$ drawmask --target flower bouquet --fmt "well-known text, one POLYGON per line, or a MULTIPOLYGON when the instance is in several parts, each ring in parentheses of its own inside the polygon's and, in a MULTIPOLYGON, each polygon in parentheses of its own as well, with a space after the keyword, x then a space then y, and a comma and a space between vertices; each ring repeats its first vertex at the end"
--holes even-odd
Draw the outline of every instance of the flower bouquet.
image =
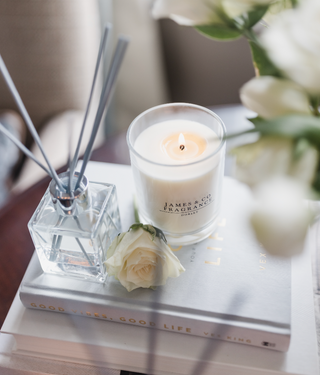
POLYGON ((303 199, 317 199, 320 191, 320 168, 319 164, 320 132, 319 102, 320 96, 320 43, 319 38, 320 2, 315 0, 307 0, 300 3, 296 0, 156 0, 153 9, 153 17, 158 18, 169 17, 181 25, 192 26, 198 31, 209 38, 224 41, 245 37, 250 45, 256 76, 244 85, 240 91, 240 97, 244 105, 258 115, 249 119, 253 125, 252 129, 231 136, 238 136, 247 133, 255 133, 259 137, 253 142, 247 143, 232 150, 237 160, 236 177, 252 188, 257 203, 251 215, 251 222, 258 239, 269 252, 281 255, 294 255, 302 250, 306 232, 314 216, 305 203, 303 199))

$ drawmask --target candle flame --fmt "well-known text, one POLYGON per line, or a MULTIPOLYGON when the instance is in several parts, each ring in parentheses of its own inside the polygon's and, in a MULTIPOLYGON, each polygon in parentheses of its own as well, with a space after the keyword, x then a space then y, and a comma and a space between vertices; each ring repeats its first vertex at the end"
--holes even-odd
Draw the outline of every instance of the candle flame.
POLYGON ((179 146, 182 152, 185 148, 185 139, 182 133, 180 133, 178 143, 179 141, 179 146))

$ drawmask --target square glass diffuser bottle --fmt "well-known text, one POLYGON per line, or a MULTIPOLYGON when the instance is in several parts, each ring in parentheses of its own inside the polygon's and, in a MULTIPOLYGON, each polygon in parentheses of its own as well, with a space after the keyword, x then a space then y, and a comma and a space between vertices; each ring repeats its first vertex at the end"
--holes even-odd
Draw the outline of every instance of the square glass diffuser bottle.
MULTIPOLYGON (((110 184, 90 182, 83 176, 80 186, 70 194, 59 191, 54 180, 52 180, 46 192, 28 224, 28 227, 36 249, 43 271, 56 274, 81 278, 104 283, 106 276, 106 271, 103 263, 106 259, 106 252, 112 241, 121 231, 121 224, 115 185, 110 184)), ((63 185, 67 186, 69 177, 67 172, 58 175, 63 185)), ((77 171, 74 176, 74 185, 78 175, 77 171)))

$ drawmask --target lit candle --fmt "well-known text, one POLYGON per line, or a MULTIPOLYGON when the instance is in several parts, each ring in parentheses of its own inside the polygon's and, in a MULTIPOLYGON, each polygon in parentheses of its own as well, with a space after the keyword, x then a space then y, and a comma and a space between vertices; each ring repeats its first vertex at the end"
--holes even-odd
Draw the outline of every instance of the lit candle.
MULTIPOLYGON (((199 156, 205 151, 207 145, 206 140, 195 133, 184 133, 186 132, 180 134, 176 133, 170 135, 163 140, 160 145, 161 149, 166 156, 168 156, 168 162, 170 163, 173 161, 181 161, 186 162, 199 156)), ((174 121, 169 121, 166 123, 157 124, 159 125, 163 131, 167 132, 171 130, 171 125, 173 128, 177 127, 179 119, 174 121)), ((182 123, 187 124, 187 122, 185 121, 182 123)), ((153 125, 153 129, 154 127, 157 125, 153 125)), ((188 122, 189 126, 191 124, 188 122)))
POLYGON ((134 148, 142 156, 157 163, 170 164, 175 164, 179 163, 184 164, 199 160, 204 158, 212 151, 218 147, 220 141, 215 133, 208 127, 197 122, 184 120, 170 120, 153 125, 140 134, 135 143, 134 148))
MULTIPOLYGON (((197 242, 202 239, 204 232, 206 237, 212 232, 213 224, 217 221, 219 210, 220 188, 223 173, 224 151, 224 142, 211 127, 197 121, 177 118, 157 122, 146 127, 136 136, 132 145, 135 152, 131 152, 131 160, 139 206, 139 213, 144 222, 152 224, 163 230, 167 235, 170 244, 184 244, 197 242)), ((219 123, 214 117, 214 122, 219 123)))

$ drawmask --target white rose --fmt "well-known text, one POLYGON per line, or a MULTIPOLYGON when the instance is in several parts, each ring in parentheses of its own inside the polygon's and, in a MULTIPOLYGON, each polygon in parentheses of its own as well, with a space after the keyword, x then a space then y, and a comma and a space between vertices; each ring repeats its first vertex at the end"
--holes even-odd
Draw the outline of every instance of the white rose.
POLYGON ((115 276, 120 282, 129 292, 140 287, 147 288, 159 286, 165 284, 168 277, 177 277, 185 270, 178 259, 166 244, 163 239, 159 237, 159 230, 149 225, 135 224, 126 232, 122 233, 114 239, 107 252, 107 260, 104 262, 109 276, 115 276))
POLYGON ((262 76, 249 80, 240 90, 240 97, 243 104, 248 108, 255 112, 260 116, 267 119, 292 113, 311 114, 308 96, 306 92, 297 84, 289 80, 276 78, 271 76, 262 76))
POLYGON ((269 56, 274 63, 285 75, 304 88, 311 94, 320 94, 320 88, 320 0, 306 0, 296 9, 284 11, 278 19, 265 31, 261 37, 261 42, 266 49, 269 56))
POLYGON ((179 24, 188 26, 205 25, 219 23, 223 23, 222 19, 218 16, 222 8, 230 18, 234 18, 254 8, 255 6, 268 4, 272 0, 156 0, 153 7, 152 14, 154 18, 170 18, 179 24))
POLYGON ((310 146, 304 151, 302 155, 298 158, 293 158, 294 146, 294 142, 290 139, 265 136, 253 143, 248 144, 235 148, 232 152, 236 157, 236 168, 235 173, 237 179, 253 187, 275 176, 287 175, 295 178, 302 183, 309 184, 313 181, 318 162, 318 152, 314 147, 310 146))
POLYGON ((311 213, 303 201, 306 197, 308 191, 306 186, 295 180, 290 178, 278 177, 262 184, 255 189, 256 206, 251 218, 251 222, 257 238, 262 244, 265 249, 272 254, 283 256, 289 256, 297 254, 303 250, 304 241, 309 225, 313 218, 311 213))
POLYGON ((279 0, 277 1, 273 1, 268 9, 267 13, 263 16, 263 20, 269 24, 272 24, 277 18, 281 17, 283 11, 290 9, 292 9, 292 1, 290 0, 279 0))
POLYGON ((201 0, 156 0, 153 7, 152 14, 154 18, 170 18, 179 24, 189 26, 208 24, 216 22, 220 20, 216 13, 216 9, 220 4, 219 0, 207 0, 209 1, 201 0))
POLYGON ((258 6, 262 6, 267 5, 273 2, 273 0, 222 0, 222 4, 225 11, 229 17, 234 18, 235 18, 252 10, 256 7, 258 6))

